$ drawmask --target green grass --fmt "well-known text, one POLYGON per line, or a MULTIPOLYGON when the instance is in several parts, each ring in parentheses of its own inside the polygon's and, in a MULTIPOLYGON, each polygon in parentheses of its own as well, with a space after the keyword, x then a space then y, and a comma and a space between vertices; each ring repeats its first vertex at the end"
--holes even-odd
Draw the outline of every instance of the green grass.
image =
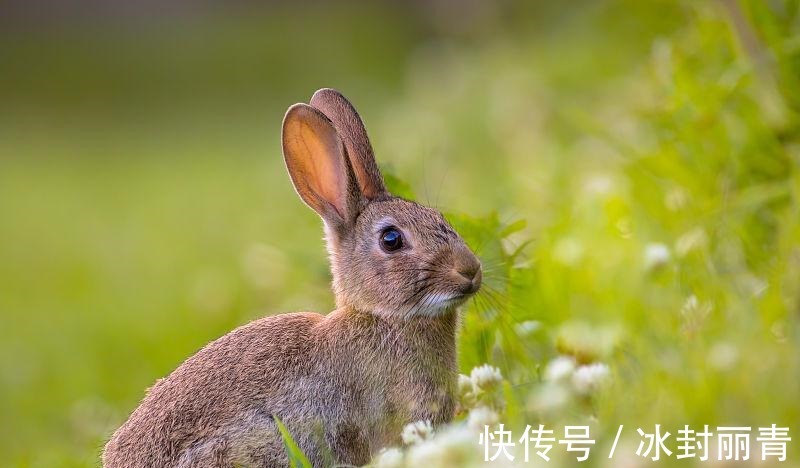
MULTIPOLYGON (((570 7, 510 3, 463 32, 375 7, 333 26, 322 11, 303 23, 301 12, 286 7, 271 15, 212 17, 142 37, 141 44, 113 28, 60 33, 61 42, 24 32, 2 52, 12 65, 1 92, 9 110, 0 119, 0 448, 5 463, 19 467, 95 466, 104 439, 134 408, 148 386, 210 340, 255 317, 294 310, 329 311, 333 305, 319 220, 296 198, 280 159, 278 132, 283 110, 323 86, 337 86, 355 101, 365 119, 380 162, 406 194, 441 208, 483 259, 486 279, 482 294, 467 308, 459 345, 462 373, 488 361, 506 377, 504 422, 517 431, 540 422, 561 430, 565 424, 591 424, 598 445, 590 460, 601 465, 620 423, 625 425, 625 448, 631 457, 638 443, 635 427, 652 430, 657 422, 674 434, 685 425, 782 425, 800 429, 800 19, 797 1, 763 3, 753 0, 728 9, 721 3, 669 2, 588 2, 570 7), (548 363, 562 354, 610 366, 609 384, 590 394, 553 399, 555 387, 543 377, 548 363), (304 41, 273 41, 302 28, 300 24, 327 25, 304 41), (97 55, 86 38, 107 40, 109 53, 97 55), (362 49, 356 31, 385 40, 362 49), (344 60, 332 61, 314 45, 323 41, 344 60), (62 72, 49 88, 50 69, 62 72)), ((798 464, 798 444, 789 442, 790 463, 798 464)))

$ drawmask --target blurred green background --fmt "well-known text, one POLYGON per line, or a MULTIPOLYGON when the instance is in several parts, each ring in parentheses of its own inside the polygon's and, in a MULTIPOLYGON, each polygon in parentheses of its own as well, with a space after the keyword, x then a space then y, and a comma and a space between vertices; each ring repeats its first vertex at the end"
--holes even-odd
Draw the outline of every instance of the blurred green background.
MULTIPOLYGON (((79 1, 69 6, 19 0, 0 11, 0 119, 0 464, 20 467, 95 466, 104 440, 128 416, 148 387, 207 342, 256 317, 293 310, 329 311, 333 305, 319 219, 294 194, 280 156, 279 132, 284 110, 322 87, 336 87, 355 103, 366 123, 380 164, 425 202, 445 210, 484 259, 487 288, 467 309, 461 344, 463 372, 486 361, 500 368, 509 382, 508 424, 593 422, 601 447, 621 423, 630 429, 660 423, 674 434, 685 425, 781 425, 800 430, 800 14, 797 1, 577 1, 285 2, 247 3, 79 1), (561 354, 610 366, 610 384, 590 395, 553 397, 542 374, 547 362, 561 354)), ((798 442, 791 442, 789 462, 798 464, 798 442)))

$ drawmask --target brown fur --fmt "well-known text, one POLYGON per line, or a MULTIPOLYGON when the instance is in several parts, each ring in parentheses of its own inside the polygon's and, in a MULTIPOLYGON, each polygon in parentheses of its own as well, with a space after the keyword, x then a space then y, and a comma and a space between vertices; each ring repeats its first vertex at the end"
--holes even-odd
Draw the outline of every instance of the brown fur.
POLYGON ((106 445, 102 459, 105 467, 259 467, 287 465, 288 461, 274 418, 282 420, 315 467, 334 463, 365 464, 383 446, 396 443, 404 424, 428 418, 435 425, 450 421, 454 408, 453 396, 456 374, 456 307, 480 285, 480 263, 438 212, 387 194, 361 121, 349 101, 333 90, 319 90, 312 99, 312 106, 298 104, 288 110, 283 129, 284 157, 293 182, 301 198, 324 218, 338 308, 326 316, 310 313, 295 313, 262 318, 239 328, 203 348, 152 387, 142 402, 106 445), (377 243, 383 230, 390 225, 402 230, 405 248, 388 254, 377 243))

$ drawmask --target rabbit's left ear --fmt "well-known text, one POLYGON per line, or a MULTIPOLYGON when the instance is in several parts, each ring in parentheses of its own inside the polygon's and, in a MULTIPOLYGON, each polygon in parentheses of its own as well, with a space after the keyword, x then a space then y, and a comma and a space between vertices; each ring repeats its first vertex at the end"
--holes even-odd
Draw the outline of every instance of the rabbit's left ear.
POLYGON ((369 200, 387 195, 383 179, 375 159, 372 147, 362 120, 352 104, 340 93, 334 89, 324 88, 315 92, 310 101, 310 105, 319 110, 332 122, 341 138, 344 145, 361 194, 369 200))
POLYGON ((302 200, 319 214, 329 226, 337 228, 346 227, 355 218, 358 201, 358 193, 346 157, 343 145, 331 121, 317 109, 305 104, 297 104, 289 108, 283 121, 282 134, 283 154, 288 171, 294 186, 302 200))

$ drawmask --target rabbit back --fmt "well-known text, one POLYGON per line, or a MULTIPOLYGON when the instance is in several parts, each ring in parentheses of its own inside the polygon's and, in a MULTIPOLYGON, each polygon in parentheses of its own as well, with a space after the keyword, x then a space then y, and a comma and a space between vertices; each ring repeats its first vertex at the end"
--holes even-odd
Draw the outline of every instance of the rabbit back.
POLYGON ((263 318, 241 327, 206 346, 166 377, 155 384, 125 424, 118 429, 107 444, 104 453, 104 467, 184 466, 225 466, 230 466, 230 460, 246 453, 248 460, 242 460, 243 464, 250 465, 260 457, 265 461, 280 462, 270 457, 285 457, 282 443, 272 417, 273 413, 283 413, 296 406, 287 401, 294 383, 313 372, 311 329, 323 316, 310 313, 298 313, 263 318), (215 460, 224 461, 229 464, 218 465, 215 460))

